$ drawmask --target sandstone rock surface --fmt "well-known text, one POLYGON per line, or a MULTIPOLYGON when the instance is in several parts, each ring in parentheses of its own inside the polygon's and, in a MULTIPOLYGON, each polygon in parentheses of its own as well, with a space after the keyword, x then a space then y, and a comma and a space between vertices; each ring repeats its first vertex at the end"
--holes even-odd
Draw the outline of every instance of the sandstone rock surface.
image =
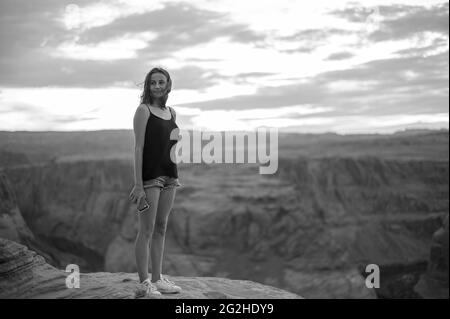
MULTIPOLYGON (((0 239, 0 298, 81 298, 85 299, 94 298, 109 299, 114 298, 127 299, 134 298, 134 293, 138 278, 136 274, 124 273, 109 273, 105 272, 95 273, 80 273, 79 288, 68 288, 66 284, 68 276, 73 274, 56 268, 46 263, 43 257, 28 249, 24 246, 6 239, 0 239)), ((248 281, 226 279, 222 278, 180 277, 170 276, 169 278, 182 287, 183 291, 179 294, 173 295, 164 295, 160 298, 195 299, 245 299, 250 298, 259 299, 263 298, 288 299, 300 299, 298 295, 276 288, 248 281)), ((69 286, 73 285, 74 281, 69 281, 69 286)))

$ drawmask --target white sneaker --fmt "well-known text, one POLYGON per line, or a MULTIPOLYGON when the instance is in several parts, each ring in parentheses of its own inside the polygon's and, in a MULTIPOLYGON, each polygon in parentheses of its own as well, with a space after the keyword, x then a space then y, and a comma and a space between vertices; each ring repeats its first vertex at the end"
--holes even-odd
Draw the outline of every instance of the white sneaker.
POLYGON ((161 279, 153 283, 158 291, 165 294, 169 294, 180 293, 182 289, 173 282, 161 275, 161 279))
POLYGON ((135 293, 135 298, 140 298, 146 296, 151 296, 149 297, 156 296, 160 296, 161 294, 156 288, 154 284, 151 282, 149 278, 147 278, 147 279, 140 283, 139 283, 135 293))

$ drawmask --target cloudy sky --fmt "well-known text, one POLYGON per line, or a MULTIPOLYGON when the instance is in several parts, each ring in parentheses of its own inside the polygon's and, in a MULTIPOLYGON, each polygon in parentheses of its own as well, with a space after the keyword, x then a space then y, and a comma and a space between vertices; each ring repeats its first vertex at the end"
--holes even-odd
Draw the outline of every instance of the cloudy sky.
POLYGON ((280 131, 356 133, 387 133, 408 128, 449 128, 449 7, 448 2, 429 0, 387 1, 383 0, 355 1, 318 0, 312 1, 288 0, 192 0, 188 1, 156 0, 69 1, 53 0, 0 0, 0 130, 55 131, 118 129, 132 129, 132 121, 140 96, 145 75, 154 66, 164 67, 170 72, 174 83, 168 102, 177 112, 177 124, 184 129, 233 130, 251 130, 261 126, 277 127, 280 131))

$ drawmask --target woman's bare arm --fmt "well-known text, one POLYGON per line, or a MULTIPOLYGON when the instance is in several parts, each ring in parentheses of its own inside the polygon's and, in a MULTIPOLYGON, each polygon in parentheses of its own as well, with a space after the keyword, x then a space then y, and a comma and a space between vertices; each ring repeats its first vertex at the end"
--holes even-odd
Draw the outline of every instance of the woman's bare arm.
POLYGON ((134 118, 133 122, 134 130, 135 142, 134 163, 135 185, 143 187, 142 172, 143 152, 144 148, 145 134, 146 126, 148 118, 148 112, 145 105, 141 104, 137 109, 134 118))
POLYGON ((176 120, 176 113, 173 107, 170 107, 173 113, 173 116, 175 122, 176 120))

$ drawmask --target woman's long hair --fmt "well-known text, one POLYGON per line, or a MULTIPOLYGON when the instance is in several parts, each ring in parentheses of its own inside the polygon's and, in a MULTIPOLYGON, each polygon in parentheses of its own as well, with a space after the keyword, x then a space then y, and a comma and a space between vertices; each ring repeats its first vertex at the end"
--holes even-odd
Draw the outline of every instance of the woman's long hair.
POLYGON ((166 87, 166 91, 164 95, 161 99, 162 104, 161 107, 166 107, 166 103, 168 98, 168 94, 170 93, 172 86, 172 81, 169 74, 165 69, 157 67, 155 67, 147 74, 145 79, 143 93, 142 91, 141 98, 141 104, 153 104, 154 100, 154 98, 151 93, 150 86, 151 78, 152 74, 157 73, 161 73, 166 77, 167 81, 166 87))

